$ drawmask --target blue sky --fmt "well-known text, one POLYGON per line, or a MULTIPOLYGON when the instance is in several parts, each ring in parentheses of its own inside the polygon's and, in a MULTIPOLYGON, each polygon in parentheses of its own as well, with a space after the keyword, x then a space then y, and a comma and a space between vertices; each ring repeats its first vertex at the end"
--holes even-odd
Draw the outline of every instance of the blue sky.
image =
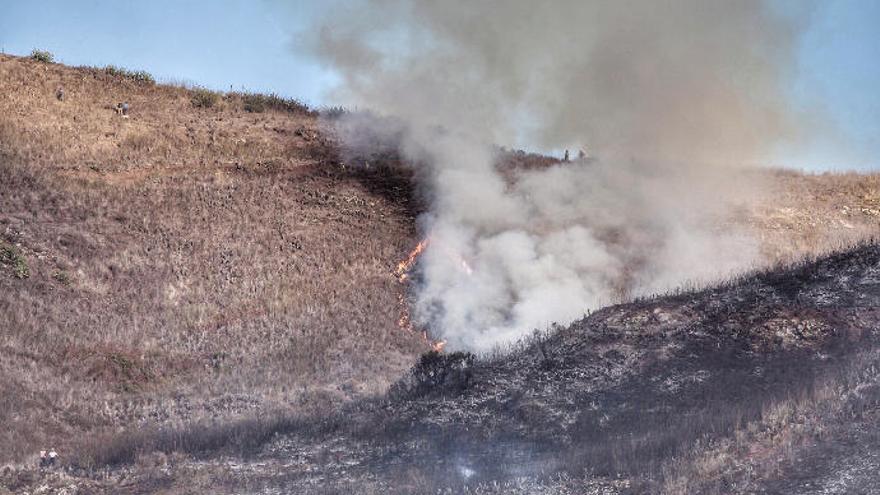
POLYGON ((51 51, 58 61, 72 65, 116 65, 132 69, 145 69, 160 80, 197 84, 219 90, 242 89, 293 96, 314 104, 322 103, 322 89, 332 84, 334 76, 305 56, 305 50, 297 48, 295 32, 310 23, 322 2, 310 1, 215 0, 35 0, 0 0, 0 51, 23 56, 35 48, 51 51))
MULTIPOLYGON (((307 51, 298 43, 296 33, 312 25, 326 3, 318 0, 79 0, 0 0, 0 51, 23 56, 35 48, 51 50, 59 61, 73 65, 114 65, 149 71, 160 80, 196 84, 219 90, 242 89, 293 96, 315 105, 332 104, 323 93, 336 80, 333 74, 308 57, 307 51)), ((809 27, 800 42, 798 73, 790 94, 795 103, 804 108, 824 106, 831 120, 827 137, 804 146, 780 148, 780 163, 811 169, 880 169, 880 127, 880 0, 819 0, 809 19, 809 27)), ((799 0, 776 0, 782 10, 799 5, 799 0)))
POLYGON ((831 143, 815 143, 812 150, 802 150, 803 162, 808 165, 823 164, 831 168, 854 168, 880 170, 880 0, 828 0, 818 3, 807 30, 800 43, 799 56, 799 71, 792 91, 795 101, 804 107, 823 105, 841 136, 830 136, 827 140, 838 139, 837 147, 831 143))

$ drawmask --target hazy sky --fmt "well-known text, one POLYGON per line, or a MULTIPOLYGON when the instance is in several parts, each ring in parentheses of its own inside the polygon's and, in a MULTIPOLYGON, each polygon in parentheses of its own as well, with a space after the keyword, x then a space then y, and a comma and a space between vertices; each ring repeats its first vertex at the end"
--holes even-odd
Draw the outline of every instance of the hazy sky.
MULTIPOLYGON (((313 26, 315 17, 325 13, 327 3, 319 0, 151 0, 147 1, 103 0, 0 0, 0 51, 23 56, 35 48, 51 50, 59 61, 73 65, 116 65, 149 71, 160 80, 192 83, 223 90, 236 89, 273 92, 300 98, 311 104, 330 104, 323 91, 335 82, 334 75, 310 58, 295 33, 313 26)), ((880 132, 880 0, 819 0, 799 48, 799 71, 790 97, 803 107, 824 106, 843 135, 804 148, 780 150, 780 163, 813 169, 832 168, 880 169, 880 132)), ((782 11, 804 4, 796 0, 775 0, 782 11)))

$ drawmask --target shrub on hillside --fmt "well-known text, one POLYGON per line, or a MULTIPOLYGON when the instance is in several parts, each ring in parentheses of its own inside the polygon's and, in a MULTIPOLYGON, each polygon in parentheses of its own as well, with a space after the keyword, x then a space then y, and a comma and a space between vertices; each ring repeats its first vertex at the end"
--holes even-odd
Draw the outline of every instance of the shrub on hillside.
POLYGON ((191 101, 194 107, 199 108, 211 108, 219 101, 219 94, 213 91, 203 88, 194 88, 192 91, 192 96, 191 101))
POLYGON ((257 113, 261 113, 271 109, 274 110, 296 113, 306 114, 310 113, 308 106, 298 100, 291 98, 285 98, 273 93, 274 94, 240 93, 234 93, 229 96, 238 96, 242 103, 243 109, 248 112, 257 113))
POLYGON ((151 74, 145 71, 134 71, 129 73, 128 78, 140 83, 151 84, 155 84, 155 80, 151 74))
POLYGON ((35 49, 30 53, 30 58, 37 61, 45 63, 54 63, 54 56, 50 51, 40 50, 35 49))
POLYGON ((54 279, 60 283, 65 286, 70 286, 72 282, 71 276, 66 272, 62 270, 58 270, 52 275, 54 279))
POLYGON ((29 278, 30 274, 29 268, 24 258, 18 249, 11 245, 0 243, 0 264, 12 267, 13 274, 18 278, 21 279, 29 278))
POLYGON ((436 351, 430 351, 422 355, 418 363, 412 368, 410 376, 396 384, 392 390, 392 395, 401 396, 421 396, 433 393, 448 393, 457 394, 471 386, 472 373, 475 357, 472 353, 464 352, 441 353, 436 351))
POLYGON ((103 72, 112 76, 128 79, 138 83, 147 84, 155 84, 155 80, 151 74, 145 71, 134 71, 112 65, 104 66, 103 72))

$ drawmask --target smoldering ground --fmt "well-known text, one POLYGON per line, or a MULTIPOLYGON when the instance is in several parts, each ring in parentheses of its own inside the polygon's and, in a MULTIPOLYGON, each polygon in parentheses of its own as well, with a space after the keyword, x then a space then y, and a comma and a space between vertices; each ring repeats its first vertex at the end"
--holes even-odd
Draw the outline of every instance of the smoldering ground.
POLYGON ((552 323, 569 323, 592 308, 635 295, 665 290, 689 282, 707 282, 760 263, 754 238, 725 222, 731 211, 760 192, 760 185, 739 172, 766 162, 777 143, 807 135, 783 93, 794 66, 793 47, 801 28, 796 18, 779 16, 770 3, 753 0, 738 2, 690 0, 672 2, 490 1, 413 2, 377 0, 341 5, 309 41, 317 57, 334 67, 342 81, 331 96, 342 104, 371 109, 375 114, 351 114, 335 122, 348 151, 364 155, 391 148, 416 166, 432 205, 419 224, 432 243, 421 260, 422 283, 417 293, 414 316, 457 348, 485 350, 552 323), (586 148, 595 159, 518 172, 512 180, 499 172, 497 145, 514 144, 539 149, 586 148))

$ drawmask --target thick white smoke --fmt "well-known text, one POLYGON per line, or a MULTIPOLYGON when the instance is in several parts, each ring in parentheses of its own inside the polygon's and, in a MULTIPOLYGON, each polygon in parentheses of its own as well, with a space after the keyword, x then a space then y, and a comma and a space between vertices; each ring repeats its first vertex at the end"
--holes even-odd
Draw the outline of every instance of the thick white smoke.
POLYGON ((371 109, 388 118, 352 115, 339 121, 341 135, 352 150, 390 143, 421 170, 430 192, 431 208, 421 225, 432 242, 422 259, 423 283, 418 294, 414 316, 452 347, 485 350, 553 323, 567 323, 596 307, 635 294, 659 291, 690 281, 707 281, 749 266, 757 257, 754 242, 743 232, 719 221, 742 197, 740 189, 745 183, 734 171, 765 159, 778 139, 795 131, 782 89, 791 67, 795 27, 758 0, 592 1, 533 2, 529 0, 414 2, 398 0, 378 0, 339 8, 313 41, 317 55, 337 69, 344 80, 334 96, 341 103, 371 109), (586 146, 598 159, 499 173, 497 145, 524 143, 540 149, 586 146))

